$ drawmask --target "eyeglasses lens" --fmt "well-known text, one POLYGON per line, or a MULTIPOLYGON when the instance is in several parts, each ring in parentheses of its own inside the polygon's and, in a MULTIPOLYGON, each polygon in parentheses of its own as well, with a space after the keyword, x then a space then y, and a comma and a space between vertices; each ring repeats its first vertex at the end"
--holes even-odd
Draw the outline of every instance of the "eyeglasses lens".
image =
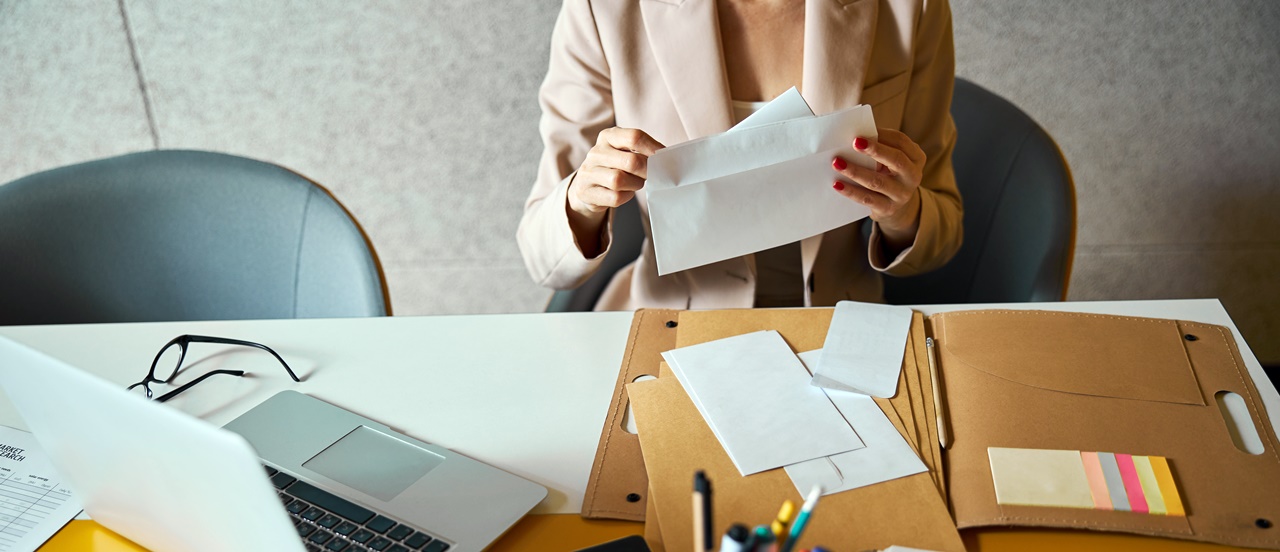
POLYGON ((162 351, 157 358, 154 370, 154 375, 155 379, 165 382, 171 382, 177 371, 182 361, 183 353, 183 347, 177 344, 171 344, 162 351))

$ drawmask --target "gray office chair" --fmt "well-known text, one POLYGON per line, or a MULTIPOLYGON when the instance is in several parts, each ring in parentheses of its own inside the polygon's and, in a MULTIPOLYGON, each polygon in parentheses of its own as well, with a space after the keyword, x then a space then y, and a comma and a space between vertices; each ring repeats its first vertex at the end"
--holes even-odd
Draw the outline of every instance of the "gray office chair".
POLYGON ((384 316, 390 313, 384 278, 375 251, 354 218, 321 186, 294 172, 272 164, 220 153, 169 150, 137 153, 63 167, 31 175, 0 186, 0 325, 29 324, 384 316))
MULTIPOLYGON (((956 79, 951 111, 959 135, 952 158, 958 186, 964 200, 964 245, 947 265, 931 273, 905 278, 885 277, 885 298, 891 304, 912 304, 1055 301, 1065 299, 1074 249, 1075 231, 1075 191, 1069 168, 1052 138, 1026 114, 1005 99, 966 80, 956 79)), ((547 312, 590 311, 614 273, 639 255, 644 233, 634 201, 615 211, 613 246, 601 269, 579 288, 554 293, 547 312)))

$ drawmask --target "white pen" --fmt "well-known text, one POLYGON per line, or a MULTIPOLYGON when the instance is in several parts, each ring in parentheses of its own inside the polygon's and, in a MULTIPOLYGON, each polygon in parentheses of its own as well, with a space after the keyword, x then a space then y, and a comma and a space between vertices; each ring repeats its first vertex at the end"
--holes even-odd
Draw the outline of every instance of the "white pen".
POLYGON ((948 447, 949 439, 946 429, 944 409, 940 391, 941 381, 939 377, 936 365, 936 354, 934 341, 932 337, 926 337, 926 344, 930 371, 933 382, 932 388, 933 392, 933 400, 935 404, 935 419, 940 445, 944 450, 948 447))

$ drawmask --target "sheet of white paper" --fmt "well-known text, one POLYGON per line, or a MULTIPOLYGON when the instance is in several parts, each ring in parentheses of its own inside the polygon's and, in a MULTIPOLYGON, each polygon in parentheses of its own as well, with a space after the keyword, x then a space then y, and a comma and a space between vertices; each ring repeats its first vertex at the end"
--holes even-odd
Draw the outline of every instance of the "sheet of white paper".
POLYGON ((0 425, 0 529, 0 552, 33 552, 80 512, 82 507, 69 489, 61 484, 60 478, 31 433, 0 425))
POLYGON ((809 374, 777 331, 760 331, 668 351, 662 355, 743 476, 863 447, 863 443, 822 390, 809 384, 809 374))
POLYGON ((649 158, 646 190, 658 272, 663 275, 759 251, 810 237, 864 218, 870 212, 865 206, 842 198, 830 188, 836 177, 830 162, 837 155, 868 168, 876 165, 870 158, 851 149, 854 136, 876 137, 876 129, 869 106, 859 106, 817 117, 804 117, 739 129, 665 148, 649 158))
MULTIPOLYGON (((785 470, 799 492, 804 493, 815 485, 822 485, 824 495, 845 491, 924 472, 928 469, 872 398, 866 395, 836 390, 825 390, 828 396, 865 444, 863 448, 823 458, 786 466, 785 470)), ((799 358, 807 367, 816 365, 821 349, 800 354, 799 358)))
POLYGON ((810 107, 796 88, 792 87, 782 94, 731 128, 730 131, 756 127, 778 122, 805 117, 810 117, 814 115, 810 107))
POLYGON ((824 345, 822 356, 814 371, 813 384, 824 388, 855 392, 888 399, 895 395, 913 312, 910 308, 906 307, 848 301, 839 301, 836 306, 824 345))

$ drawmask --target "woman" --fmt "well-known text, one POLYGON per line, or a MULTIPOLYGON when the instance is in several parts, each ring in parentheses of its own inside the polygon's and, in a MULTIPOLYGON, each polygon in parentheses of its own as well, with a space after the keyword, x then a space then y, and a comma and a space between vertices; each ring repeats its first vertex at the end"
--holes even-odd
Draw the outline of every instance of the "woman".
POLYGON ((596 306, 597 310, 829 305, 844 299, 882 301, 881 272, 901 277, 933 270, 948 261, 960 245, 962 208, 949 159, 956 135, 949 113, 954 71, 950 13, 947 1, 884 2, 875 0, 566 0, 553 33, 549 71, 540 92, 544 154, 517 236, 528 269, 539 284, 559 289, 574 288, 589 276, 609 252, 611 209, 634 199, 646 210, 642 189, 647 158, 664 146, 724 131, 790 86, 798 86, 815 113, 823 114, 862 103, 872 105, 880 139, 855 138, 853 147, 879 162, 879 170, 868 170, 838 158, 832 160, 832 201, 858 201, 871 209, 871 239, 863 242, 860 221, 787 246, 659 277, 651 241, 646 239, 640 258, 617 274, 596 306))

